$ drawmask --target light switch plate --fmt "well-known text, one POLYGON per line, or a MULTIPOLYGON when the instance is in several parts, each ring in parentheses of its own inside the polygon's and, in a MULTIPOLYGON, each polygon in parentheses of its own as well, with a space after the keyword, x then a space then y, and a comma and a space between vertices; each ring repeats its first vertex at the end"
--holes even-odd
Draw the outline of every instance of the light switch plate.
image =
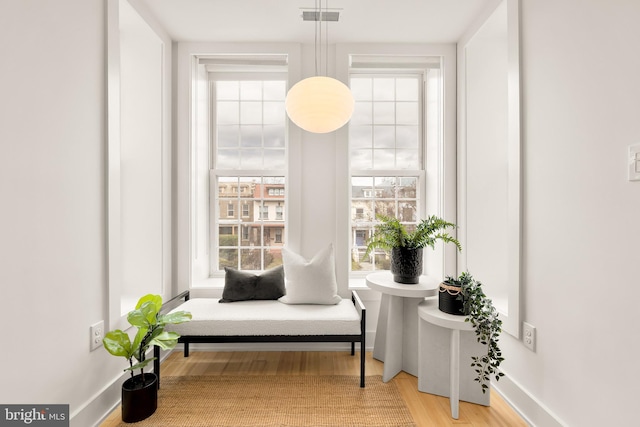
POLYGON ((629 156, 628 177, 629 181, 640 181, 640 143, 635 145, 629 146, 629 156))

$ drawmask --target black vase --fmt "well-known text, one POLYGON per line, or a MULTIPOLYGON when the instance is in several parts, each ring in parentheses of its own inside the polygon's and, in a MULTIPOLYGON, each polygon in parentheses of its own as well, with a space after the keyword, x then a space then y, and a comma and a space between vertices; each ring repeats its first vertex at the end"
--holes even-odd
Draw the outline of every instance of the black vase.
POLYGON ((144 373, 144 383, 143 383, 141 374, 128 379, 123 383, 122 390, 122 421, 129 423, 137 422, 147 418, 153 414, 157 407, 158 385, 157 375, 154 373, 144 373))
POLYGON ((422 248, 413 249, 402 247, 394 247, 391 252, 391 271, 393 275, 393 280, 398 283, 407 284, 418 284, 420 275, 422 274, 423 256, 422 248))

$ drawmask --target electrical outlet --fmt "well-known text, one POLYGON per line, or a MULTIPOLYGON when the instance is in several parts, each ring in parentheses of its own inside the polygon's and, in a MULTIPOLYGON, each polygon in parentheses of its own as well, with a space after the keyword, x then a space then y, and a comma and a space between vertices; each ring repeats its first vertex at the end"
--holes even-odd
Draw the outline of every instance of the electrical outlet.
POLYGON ((523 341, 525 346, 531 350, 535 352, 536 344, 536 329, 533 325, 523 322, 523 341))
POLYGON ((104 337, 104 321, 102 320, 90 326, 91 352, 96 349, 102 345, 102 341, 104 337))

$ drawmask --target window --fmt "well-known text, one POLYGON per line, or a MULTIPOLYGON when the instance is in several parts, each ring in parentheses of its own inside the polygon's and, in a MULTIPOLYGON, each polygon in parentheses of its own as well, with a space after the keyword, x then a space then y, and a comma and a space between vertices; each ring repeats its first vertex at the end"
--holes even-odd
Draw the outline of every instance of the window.
MULTIPOLYGON (((296 126, 287 126, 286 114, 282 108, 280 124, 266 122, 267 114, 261 113, 261 123, 244 123, 242 103, 255 102, 262 107, 266 100, 241 98, 241 82, 260 82, 262 92, 266 92, 265 82, 283 81, 280 102, 284 99, 287 88, 299 81, 310 64, 305 45, 289 43, 226 43, 186 44, 175 54, 178 78, 183 84, 177 86, 176 98, 190 102, 180 102, 176 111, 176 204, 176 225, 181 231, 176 237, 174 270, 181 282, 195 288, 220 288, 223 284, 225 264, 242 268, 266 268, 279 257, 280 246, 287 245, 304 252, 325 241, 335 243, 336 271, 342 293, 345 286, 364 286, 364 277, 374 266, 351 263, 353 251, 362 251, 373 224, 355 223, 352 214, 362 221, 372 214, 371 208, 352 206, 351 192, 352 180, 358 177, 381 178, 417 177, 416 188, 399 186, 392 198, 375 191, 375 183, 371 184, 368 202, 415 199, 417 219, 431 213, 455 219, 455 111, 442 109, 442 104, 455 105, 455 45, 335 44, 335 76, 350 85, 350 78, 416 78, 419 89, 418 169, 409 169, 394 161, 393 169, 380 169, 350 162, 350 133, 367 130, 357 111, 352 123, 332 135, 314 137, 306 134, 296 126), (281 179, 281 189, 268 182, 261 197, 254 196, 245 182, 263 183, 276 178, 281 179), (243 137, 244 126, 260 127, 260 147, 243 137), (226 123, 218 123, 218 102, 223 103, 237 118, 226 117, 226 123), (218 82, 229 82, 235 95, 219 99, 218 82), (441 67, 441 81, 430 91, 430 68, 441 67), (438 102, 441 116, 433 117, 429 114, 431 101, 438 102), (268 137, 278 125, 283 130, 278 143, 268 137), (306 175, 320 169, 327 182, 321 182, 306 175), (234 199, 235 217, 227 218, 227 203, 234 199), (260 204, 268 205, 269 219, 260 219, 260 204), (317 138, 331 141, 327 149, 321 144, 306 143, 317 138), (264 161, 279 150, 283 153, 279 161, 264 161), (233 178, 236 190, 224 188, 226 178, 233 178), (396 66, 398 56, 412 63, 396 66), (282 205, 282 220, 275 206, 282 205), (429 96, 439 90, 440 99, 429 96), (422 89, 421 79, 426 80, 426 88, 422 89), (221 138, 228 134, 236 136, 227 139, 221 138)), ((442 277, 455 274, 455 253, 449 254, 451 248, 436 246, 436 251, 425 251, 427 273, 442 277)), ((371 135, 368 146, 362 146, 355 160, 370 155, 372 162, 381 158, 371 135)), ((410 128, 409 124, 395 123, 401 132, 410 128)), ((407 216, 410 205, 399 208, 407 216)))
POLYGON ((350 124, 351 169, 366 169, 389 170, 398 169, 419 170, 423 164, 420 160, 421 148, 421 123, 420 118, 421 108, 420 104, 422 80, 419 76, 364 76, 352 75, 350 82, 352 92, 356 101, 354 114, 350 124))
POLYGON ((263 220, 268 220, 269 218, 269 211, 268 206, 264 205, 263 205, 261 206, 260 207, 260 219, 263 220))
POLYGON ((271 196, 283 196, 284 194, 284 188, 269 188, 268 190, 268 194, 271 196))
POLYGON ((210 73, 214 122, 212 131, 213 177, 218 190, 210 189, 211 197, 215 197, 214 210, 211 214, 213 237, 211 241, 211 273, 230 267, 246 270, 262 270, 282 264, 281 248, 284 244, 285 168, 285 136, 286 116, 284 106, 286 91, 286 75, 271 72, 231 73, 210 73), (240 209, 241 215, 235 214, 240 209))
MULTIPOLYGON (((284 226, 283 221, 269 221, 269 206, 272 201, 266 197, 263 190, 266 183, 276 182, 284 186, 284 177, 254 177, 218 176, 218 184, 239 189, 230 196, 234 199, 218 198, 218 206, 244 205, 253 207, 247 216, 228 218, 217 218, 218 230, 218 240, 216 241, 218 268, 230 267, 247 270, 261 270, 282 264, 280 247, 284 244, 282 237, 284 226), (280 238, 276 238, 276 230, 280 233, 280 238), (242 188, 251 189, 242 192, 242 188)), ((284 196, 281 196, 279 203, 283 203, 284 196)))
POLYGON ((423 72, 404 72, 395 74, 390 70, 367 72, 352 72, 350 76, 350 86, 355 99, 355 109, 349 128, 351 183, 351 271, 365 271, 389 269, 390 259, 385 251, 377 250, 365 258, 366 242, 373 232, 377 215, 396 217, 410 229, 416 224, 423 208, 423 201, 420 196, 424 178, 423 145, 424 123, 423 72))
POLYGON ((418 218, 419 202, 416 196, 421 176, 387 175, 352 175, 351 182, 352 199, 351 197, 352 215, 351 219, 354 250, 352 256, 352 268, 358 270, 389 269, 390 260, 386 252, 379 250, 371 254, 367 258, 363 258, 366 247, 366 241, 371 236, 378 215, 396 217, 410 229, 416 224, 418 218), (374 189, 374 191, 366 191, 362 188, 374 189), (408 198, 407 194, 414 195, 408 198))
POLYGON ((218 169, 242 169, 246 170, 283 169, 285 164, 285 118, 284 101, 286 93, 286 80, 276 81, 215 81, 215 102, 216 126, 215 130, 216 148, 216 165, 218 169))

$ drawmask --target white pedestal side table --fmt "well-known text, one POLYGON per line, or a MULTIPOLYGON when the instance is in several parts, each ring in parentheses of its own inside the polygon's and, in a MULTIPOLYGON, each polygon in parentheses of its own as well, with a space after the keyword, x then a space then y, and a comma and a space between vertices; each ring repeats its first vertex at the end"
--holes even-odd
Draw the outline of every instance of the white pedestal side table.
POLYGON ((476 335, 470 322, 465 322, 466 316, 458 316, 442 312, 438 308, 438 297, 426 299, 418 305, 419 325, 419 354, 418 391, 449 397, 452 417, 457 420, 459 416, 459 400, 490 406, 490 392, 483 393, 480 384, 474 380, 477 372, 471 366, 471 356, 480 356, 486 353, 486 346, 477 342, 476 335))
POLYGON ((394 282, 391 272, 385 271, 369 274, 366 278, 367 287, 382 293, 374 346, 373 357, 384 362, 383 375, 383 381, 387 382, 397 375, 402 370, 417 377, 418 369, 418 323, 417 308, 419 303, 423 301, 425 297, 436 295, 439 281, 432 277, 422 275, 418 284, 402 284, 394 282))

